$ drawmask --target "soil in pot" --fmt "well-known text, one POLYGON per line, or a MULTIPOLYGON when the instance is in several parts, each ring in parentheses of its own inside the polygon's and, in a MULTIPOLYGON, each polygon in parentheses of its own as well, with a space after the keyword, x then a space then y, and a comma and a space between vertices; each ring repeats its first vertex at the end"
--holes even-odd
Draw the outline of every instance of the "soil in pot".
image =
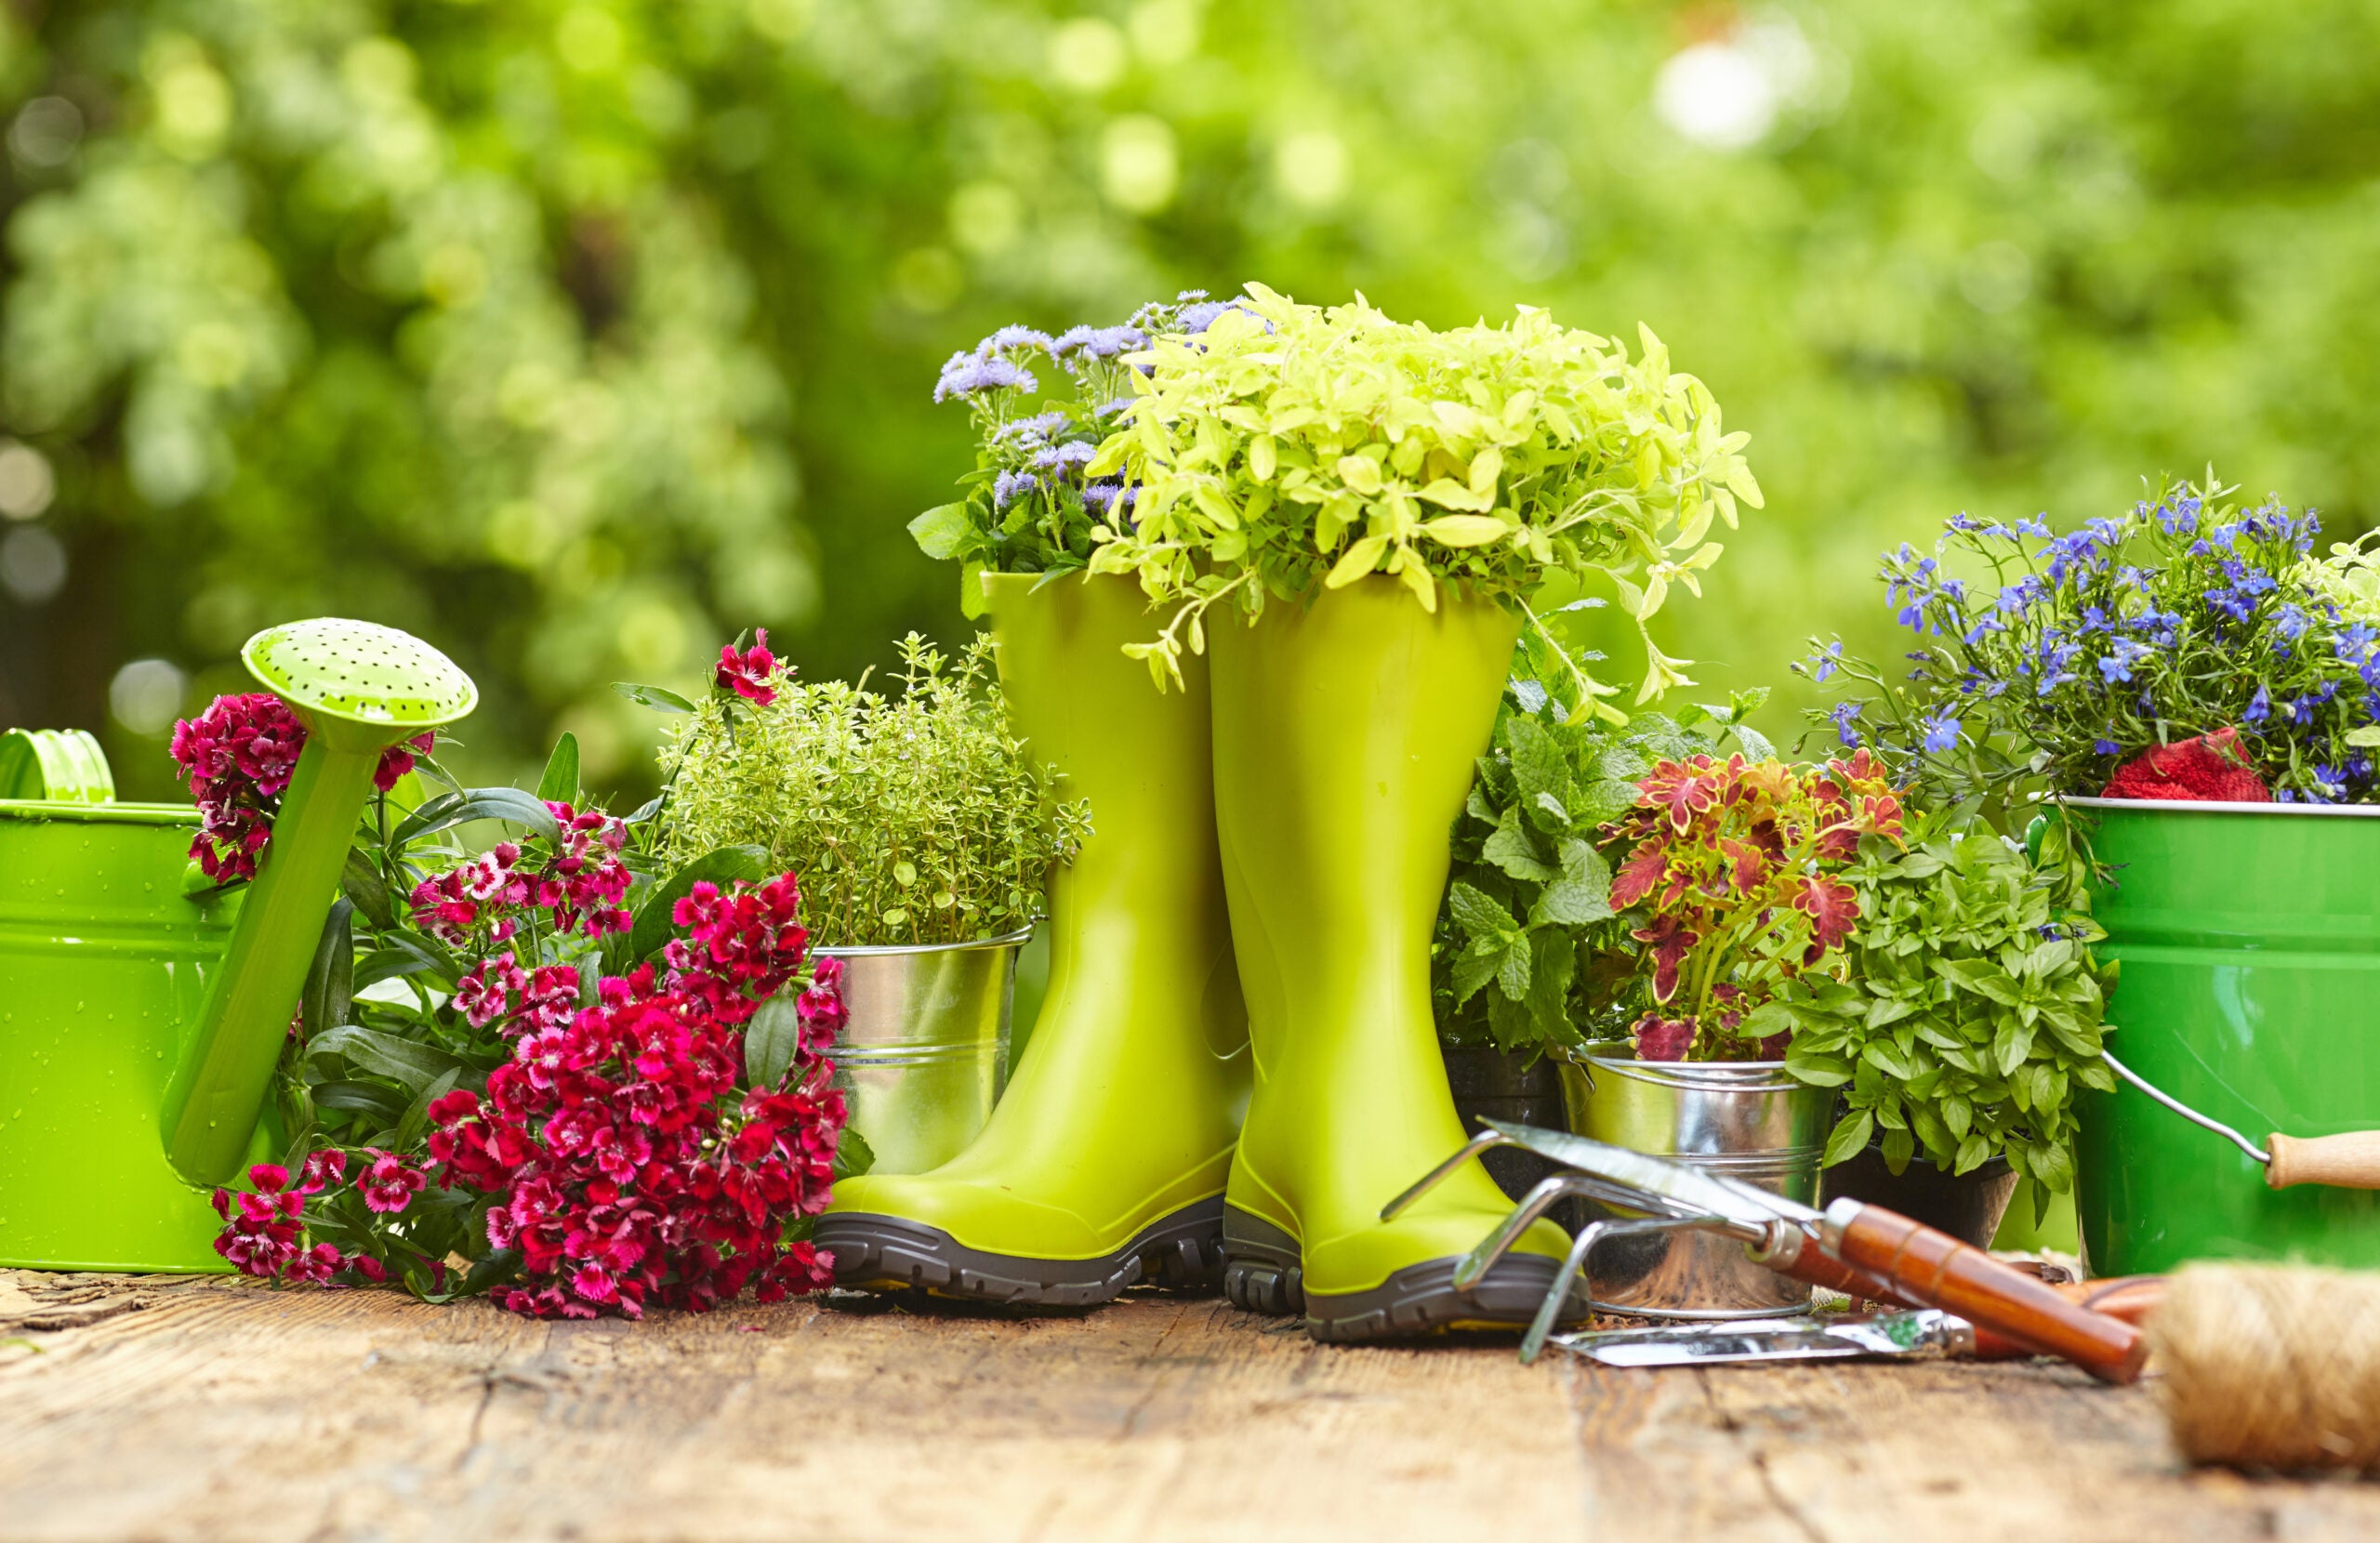
POLYGON ((1979 1248, 1989 1248, 2017 1185, 2017 1176, 2003 1156, 1996 1155, 1964 1176, 1937 1168, 1921 1155, 1913 1155, 1900 1175, 1895 1176, 1888 1167, 1879 1143, 1872 1143, 1844 1164, 1822 1170, 1820 1184, 1826 1201, 1845 1196, 1884 1207, 1979 1248))

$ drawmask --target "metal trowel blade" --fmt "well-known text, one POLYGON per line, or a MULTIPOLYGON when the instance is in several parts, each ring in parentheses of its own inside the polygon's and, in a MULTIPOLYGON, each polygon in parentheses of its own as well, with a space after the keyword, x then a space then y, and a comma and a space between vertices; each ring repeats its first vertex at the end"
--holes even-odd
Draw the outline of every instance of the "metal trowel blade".
POLYGON ((1556 1335, 1551 1342, 1608 1365, 1642 1367, 1849 1358, 1937 1355, 1951 1350, 1965 1323, 1939 1311, 1924 1310, 1833 1320, 1818 1316, 1753 1320, 1717 1325, 1705 1323, 1556 1335))

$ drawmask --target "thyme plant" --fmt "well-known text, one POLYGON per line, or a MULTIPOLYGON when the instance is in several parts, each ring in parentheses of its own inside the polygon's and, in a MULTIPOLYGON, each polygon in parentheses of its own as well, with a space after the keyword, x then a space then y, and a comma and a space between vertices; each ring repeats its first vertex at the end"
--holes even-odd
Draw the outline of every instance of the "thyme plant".
POLYGON ((670 781, 658 820, 661 852, 671 866, 728 848, 761 848, 768 870, 800 872, 803 881, 803 921, 822 945, 922 945, 979 940, 1025 929, 1041 911, 1049 864, 1069 860, 1091 827, 1088 805, 1055 798, 1053 774, 1032 762, 1011 729, 992 679, 989 640, 979 640, 953 662, 915 633, 901 643, 903 692, 892 698, 847 682, 804 683, 773 662, 763 681, 743 696, 714 692, 683 717, 662 755, 670 781))

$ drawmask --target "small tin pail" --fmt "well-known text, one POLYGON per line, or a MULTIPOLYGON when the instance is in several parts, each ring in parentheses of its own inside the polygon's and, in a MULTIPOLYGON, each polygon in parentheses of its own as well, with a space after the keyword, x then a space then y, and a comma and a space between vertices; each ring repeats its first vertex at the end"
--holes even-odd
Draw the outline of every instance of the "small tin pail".
POLYGON ((814 953, 842 960, 849 1020, 828 1054, 836 1068, 834 1083, 847 1097, 851 1126, 874 1152, 873 1173, 903 1174, 928 1171, 959 1154, 985 1126, 1006 1080, 1013 977, 1019 950, 1031 935, 1028 930, 1000 937, 961 943, 912 947, 821 947, 814 953))
MULTIPOLYGON (((1593 1045, 1560 1063, 1569 1124, 1573 1133, 1735 1178, 1805 1204, 1815 1204, 1832 1091, 1798 1083, 1779 1062, 1673 1062, 1634 1060, 1622 1044, 1593 1045)), ((1809 1287, 1752 1261, 1741 1243, 1712 1232, 1681 1232, 1610 1238, 1592 1250, 1586 1266, 1590 1294, 1600 1310, 1657 1318, 1715 1319, 1760 1317, 1806 1310, 1809 1287)), ((1590 1217, 1616 1214, 1588 1203, 1590 1217)))

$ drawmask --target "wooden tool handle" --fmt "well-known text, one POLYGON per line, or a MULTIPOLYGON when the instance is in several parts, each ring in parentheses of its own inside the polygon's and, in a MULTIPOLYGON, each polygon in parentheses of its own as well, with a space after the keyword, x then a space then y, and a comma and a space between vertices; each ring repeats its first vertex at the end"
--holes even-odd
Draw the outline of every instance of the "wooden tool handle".
POLYGON ((1822 1235, 1829 1252, 1931 1306, 1937 1306, 2039 1353, 2057 1355, 2106 1382, 2127 1383, 2137 1378, 2147 1346, 2137 1327, 2081 1307, 2042 1281, 1997 1262, 1979 1250, 1884 1208, 1845 1198, 1828 1207, 1822 1235))
POLYGON ((2360 1131, 2317 1138, 2294 1138, 2276 1133, 2268 1137, 2267 1149, 2269 1159, 2267 1173, 2268 1185, 2276 1189, 2307 1183, 2366 1190, 2380 1189, 2380 1131, 2360 1131))
MULTIPOLYGON (((2049 1289, 2085 1309, 2137 1326, 2162 1298, 2165 1283, 2163 1276, 2134 1276, 2056 1285, 2049 1289)), ((1991 1330, 1978 1328, 1975 1334, 1973 1356, 1984 1360, 2024 1359, 2039 1352, 2028 1346, 1991 1330)))
POLYGON ((1769 1245, 1753 1252, 1754 1260, 1792 1278, 1847 1295, 1857 1301, 1870 1301, 1911 1308, 1926 1306, 1883 1278, 1828 1255, 1798 1227, 1788 1225, 1776 1228, 1769 1245))

